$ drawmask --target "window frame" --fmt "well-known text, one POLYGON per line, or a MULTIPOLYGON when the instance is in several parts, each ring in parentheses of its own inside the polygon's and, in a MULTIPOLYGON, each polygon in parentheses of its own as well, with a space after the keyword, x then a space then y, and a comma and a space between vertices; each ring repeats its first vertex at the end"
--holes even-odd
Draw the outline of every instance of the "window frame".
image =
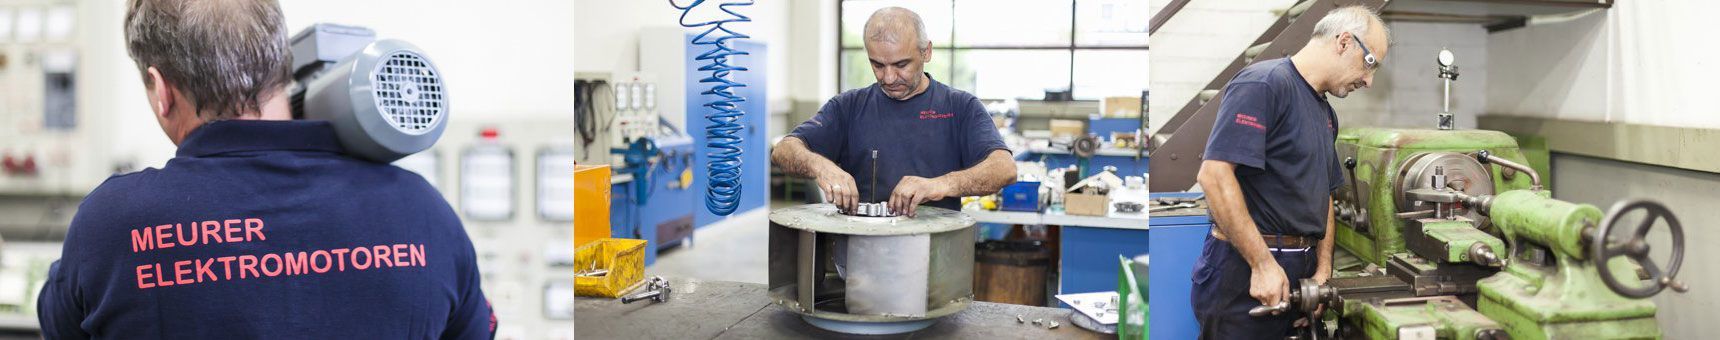
MULTIPOLYGON (((950 0, 951 12, 950 16, 951 26, 949 37, 942 37, 949 42, 947 46, 934 48, 943 51, 947 51, 951 57, 946 60, 953 75, 954 70, 958 69, 959 59, 955 57, 964 51, 1008 51, 1012 50, 1033 51, 1064 51, 1069 59, 1069 67, 1065 84, 1072 98, 1076 97, 1075 90, 1075 79, 1076 75, 1075 56, 1080 51, 1115 50, 1136 51, 1149 51, 1148 45, 1084 45, 1079 43, 1079 4, 1080 0, 1068 0, 1070 8, 1068 45, 1052 46, 1040 44, 969 46, 958 46, 955 39, 958 29, 954 23, 959 19, 960 15, 957 10, 957 2, 963 0, 950 0)), ((836 22, 835 87, 838 92, 845 91, 843 82, 844 56, 846 52, 864 53, 864 47, 849 47, 843 30, 844 4, 850 1, 868 1, 866 0, 838 0, 835 13, 836 22)), ((976 93, 982 99, 1003 99, 1001 98, 988 98, 976 93)), ((955 79, 942 79, 946 83, 951 83, 955 79)))

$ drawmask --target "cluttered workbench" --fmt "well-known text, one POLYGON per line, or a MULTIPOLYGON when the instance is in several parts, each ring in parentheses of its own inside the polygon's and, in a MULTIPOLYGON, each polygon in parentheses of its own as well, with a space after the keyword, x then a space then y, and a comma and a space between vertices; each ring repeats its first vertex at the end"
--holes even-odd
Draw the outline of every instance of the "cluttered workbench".
POLYGON ((584 339, 789 339, 806 338, 829 339, 864 338, 1004 339, 1098 339, 1112 337, 1076 327, 1070 323, 1071 309, 979 302, 973 302, 965 310, 940 319, 936 324, 918 331, 887 336, 862 336, 832 332, 815 327, 802 320, 801 316, 773 303, 765 284, 671 278, 672 296, 663 302, 639 301, 624 304, 620 299, 585 297, 575 298, 576 337, 584 339), (1051 322, 1056 322, 1059 326, 1052 329, 1051 322))

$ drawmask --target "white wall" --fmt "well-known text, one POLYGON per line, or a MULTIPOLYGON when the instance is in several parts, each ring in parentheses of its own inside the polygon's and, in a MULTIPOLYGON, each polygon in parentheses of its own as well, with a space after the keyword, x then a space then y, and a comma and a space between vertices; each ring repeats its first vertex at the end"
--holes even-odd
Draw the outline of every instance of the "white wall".
MULTIPOLYGON (((1443 86, 1433 62, 1435 54, 1442 48, 1448 48, 1458 55, 1461 74, 1471 74, 1454 82, 1452 107, 1459 128, 1474 128, 1486 98, 1488 61, 1486 33, 1478 24, 1388 23, 1397 39, 1384 60, 1383 68, 1376 75, 1374 87, 1354 93, 1348 98, 1332 98, 1333 105, 1345 126, 1434 127, 1437 112, 1442 110, 1443 86)), ((1153 131, 1171 118, 1216 75, 1278 19, 1280 13, 1296 1, 1250 0, 1246 1, 1196 1, 1189 4, 1161 28, 1152 41, 1154 56, 1149 62, 1153 71, 1150 125, 1153 131)), ((1169 0, 1153 0, 1151 13, 1157 13, 1169 0)))
MULTIPOLYGON (((1152 55, 1148 62, 1151 72, 1149 108, 1149 131, 1155 132, 1192 98, 1279 17, 1273 10, 1284 10, 1294 4, 1296 0, 1228 0, 1224 1, 1192 1, 1168 21, 1151 38, 1152 55)), ((1171 0, 1152 0, 1149 4, 1149 15, 1155 15, 1168 4, 1171 0)))
POLYGON ((573 115, 573 75, 576 62, 574 5, 565 1, 545 0, 473 1, 449 0, 294 0, 282 2, 289 27, 296 31, 316 22, 330 22, 374 28, 379 37, 406 40, 425 50, 446 77, 453 119, 481 116, 484 120, 525 118, 549 115, 573 115))
POLYGON ((125 46, 123 27, 125 0, 85 1, 81 6, 78 28, 83 44, 79 58, 78 121, 84 133, 92 133, 99 137, 92 139, 98 147, 81 151, 99 157, 90 162, 97 172, 88 174, 98 183, 112 171, 111 166, 127 162, 137 169, 162 166, 172 156, 176 148, 162 131, 149 108, 142 81, 136 65, 130 58, 125 46))
POLYGON ((789 100, 795 101, 795 105, 783 109, 794 111, 772 116, 771 136, 782 136, 816 112, 832 96, 836 96, 836 33, 839 28, 836 19, 836 0, 807 0, 807 2, 796 2, 789 6, 794 19, 789 19, 789 26, 793 27, 789 33, 789 41, 793 41, 793 50, 788 51, 789 100))
MULTIPOLYGON (((564 1, 546 0, 476 1, 438 0, 371 0, 367 1, 297 0, 281 2, 290 34, 318 21, 370 27, 381 37, 406 40, 425 50, 447 78, 452 119, 510 120, 571 114, 575 56, 573 4, 564 1)), ((136 69, 124 47, 122 23, 125 10, 124 0, 106 0, 85 4, 80 28, 85 44, 81 81, 89 87, 80 88, 82 117, 80 123, 112 119, 112 127, 102 128, 114 137, 104 140, 115 162, 131 162, 138 167, 161 167, 175 150, 151 116, 136 69)))
POLYGON ((1329 98, 1343 126, 1356 127, 1364 126, 1432 129, 1437 127, 1437 114, 1443 110, 1443 79, 1437 77, 1436 55, 1442 48, 1452 50, 1461 74, 1451 87, 1451 111, 1455 116, 1456 127, 1460 129, 1477 128, 1477 116, 1483 113, 1488 93, 1488 77, 1490 68, 1485 28, 1475 24, 1403 22, 1389 22, 1388 26, 1395 40, 1382 59, 1372 87, 1350 94, 1348 98, 1329 98))
POLYGON ((1720 116, 1709 113, 1712 83, 1720 74, 1712 57, 1720 48, 1712 44, 1713 13, 1720 12, 1720 2, 1692 0, 1666 0, 1662 1, 1621 1, 1609 10, 1565 22, 1540 25, 1489 35, 1490 56, 1499 63, 1498 71, 1488 75, 1489 88, 1495 89, 1488 98, 1487 111, 1493 114, 1683 127, 1720 128, 1720 116))
MULTIPOLYGON (((665 1, 577 0, 574 5, 582 10, 576 13, 577 69, 583 71, 629 72, 638 70, 638 29, 649 27, 676 27, 681 13, 665 1)), ((763 42, 769 46, 768 65, 777 66, 768 72, 767 89, 768 104, 772 113, 790 108, 791 77, 801 70, 792 68, 791 56, 798 47, 790 36, 792 31, 803 29, 790 24, 802 20, 791 16, 791 3, 787 1, 761 1, 752 6, 738 8, 739 12, 750 17, 753 22, 733 24, 726 26, 750 35, 753 40, 763 42)), ((703 4, 688 21, 715 18, 715 3, 703 4)))

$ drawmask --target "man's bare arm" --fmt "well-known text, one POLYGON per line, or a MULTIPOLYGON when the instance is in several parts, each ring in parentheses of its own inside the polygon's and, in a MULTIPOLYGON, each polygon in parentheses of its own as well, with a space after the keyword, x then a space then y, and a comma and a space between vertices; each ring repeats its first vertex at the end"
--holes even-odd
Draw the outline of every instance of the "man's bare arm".
POLYGON ((1250 294, 1264 305, 1270 305, 1287 300, 1289 290, 1288 279, 1269 251, 1248 211, 1239 183, 1235 176, 1235 165, 1229 162, 1213 160, 1204 160, 1198 174, 1198 181, 1206 194, 1216 227, 1252 268, 1250 294))
POLYGON ((893 211, 900 211, 912 217, 917 205, 950 197, 985 195, 995 193, 1016 181, 1016 164, 1007 150, 994 150, 983 160, 974 166, 930 179, 914 176, 905 176, 898 183, 891 195, 889 206, 893 211))
POLYGON ((1318 248, 1317 261, 1317 268, 1313 276, 1316 281, 1323 283, 1330 278, 1333 270, 1332 265, 1335 242, 1335 223, 1333 207, 1334 199, 1329 196, 1328 213, 1324 237, 1320 242, 1318 248))
POLYGON ((814 179, 816 183, 825 194, 828 201, 845 211, 853 211, 858 205, 858 189, 853 178, 832 161, 817 153, 810 150, 802 140, 792 135, 784 138, 773 147, 771 154, 771 164, 787 174, 814 179))
POLYGON ((818 169, 828 166, 836 166, 832 161, 810 150, 802 140, 793 136, 786 136, 771 149, 771 164, 787 174, 809 178, 815 178, 818 169))
POLYGON ((999 192, 1002 188, 1016 182, 1017 172, 1016 165, 1009 151, 1001 150, 993 150, 983 161, 970 168, 950 173, 935 179, 945 182, 954 189, 950 196, 957 197, 987 195, 999 192))

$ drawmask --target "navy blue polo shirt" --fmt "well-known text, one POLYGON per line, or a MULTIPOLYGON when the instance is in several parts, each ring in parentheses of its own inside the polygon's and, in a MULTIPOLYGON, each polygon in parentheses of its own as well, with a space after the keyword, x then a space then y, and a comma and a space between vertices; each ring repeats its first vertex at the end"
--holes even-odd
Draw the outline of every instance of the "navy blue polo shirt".
POLYGON ((1289 58, 1260 61, 1245 68, 1227 84, 1204 155, 1205 159, 1225 161, 1239 165, 1235 172, 1249 213, 1263 234, 1297 235, 1324 237, 1331 192, 1343 185, 1343 173, 1335 148, 1338 123, 1334 112, 1324 95, 1315 91, 1300 74, 1289 58))
POLYGON ((161 168, 110 177, 84 199, 70 226, 61 259, 53 264, 37 305, 43 332, 49 338, 360 338, 364 339, 491 338, 496 321, 482 292, 473 247, 458 218, 439 193, 420 176, 390 165, 368 162, 344 155, 330 124, 322 121, 215 121, 194 130, 183 141, 174 158, 161 168))
MULTIPOLYGON (((951 88, 928 76, 928 90, 905 101, 892 99, 876 84, 863 88, 846 91, 830 99, 813 118, 799 125, 788 135, 799 138, 813 151, 831 160, 855 179, 860 202, 886 202, 901 178, 907 176, 933 178, 975 166, 994 150, 1008 150, 1001 136, 979 100, 971 94, 951 88), (872 150, 878 150, 876 193, 872 191, 872 150)), ((960 197, 952 197, 925 204, 931 206, 955 210, 960 210, 960 197)))

